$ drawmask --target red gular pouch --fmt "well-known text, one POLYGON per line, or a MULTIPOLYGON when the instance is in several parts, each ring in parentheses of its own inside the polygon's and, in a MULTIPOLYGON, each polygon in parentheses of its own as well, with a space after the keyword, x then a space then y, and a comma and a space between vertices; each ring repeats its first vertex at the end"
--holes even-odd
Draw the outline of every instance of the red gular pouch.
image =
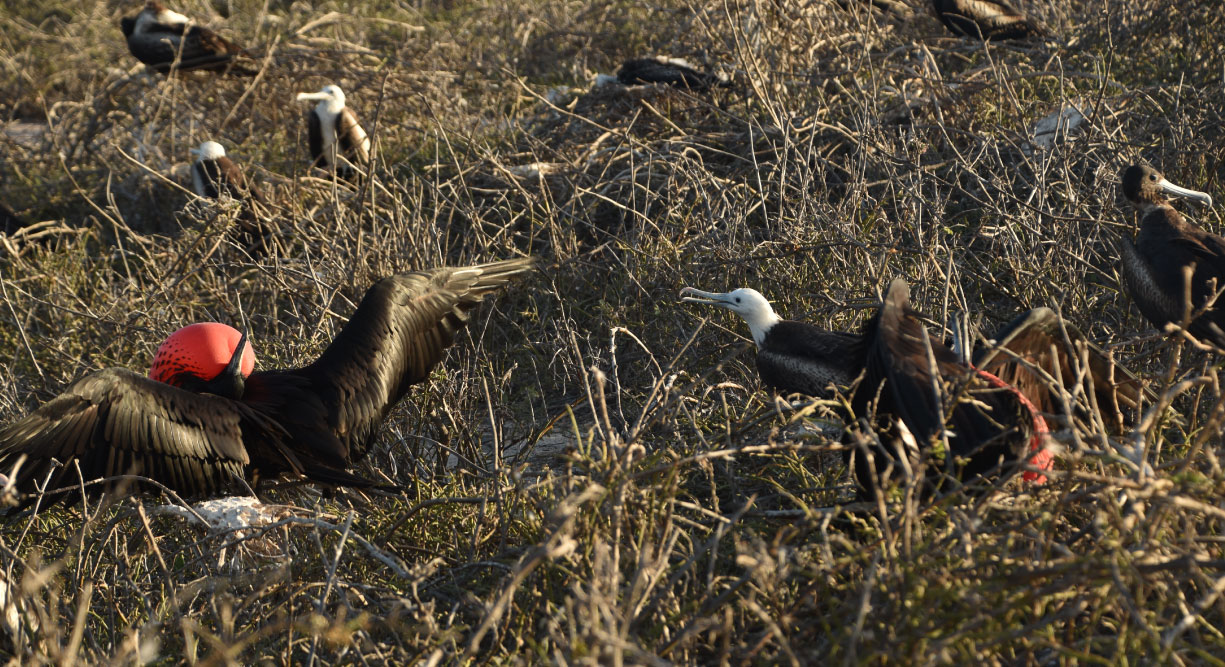
MULTIPOLYGON (((148 375, 153 380, 183 387, 183 376, 193 376, 205 382, 212 381, 227 369, 240 343, 244 338, 243 334, 234 328, 221 323, 208 322, 191 324, 176 331, 158 347, 148 375)), ((238 368, 244 379, 254 371, 255 353, 250 343, 246 341, 238 368)))

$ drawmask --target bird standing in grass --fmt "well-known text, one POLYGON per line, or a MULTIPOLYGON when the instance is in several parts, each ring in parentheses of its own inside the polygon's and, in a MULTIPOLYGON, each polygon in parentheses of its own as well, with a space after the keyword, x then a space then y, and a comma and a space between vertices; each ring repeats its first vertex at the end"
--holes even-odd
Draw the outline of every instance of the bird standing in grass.
POLYGON ((1123 238, 1120 244, 1122 273, 1126 288, 1144 316, 1159 329, 1170 323, 1182 323, 1192 316, 1187 329, 1194 336, 1225 350, 1225 303, 1219 303, 1218 293, 1225 289, 1225 238, 1208 232, 1185 220, 1166 198, 1166 194, 1196 200, 1210 208, 1212 200, 1208 194, 1179 187, 1165 179, 1160 172, 1146 165, 1131 165, 1122 174, 1122 193, 1141 213, 1140 229, 1135 242, 1123 238))
POLYGON ((253 372, 255 357, 245 335, 220 323, 198 323, 179 330, 159 347, 148 377, 115 367, 83 377, 54 399, 0 431, 0 470, 14 479, 17 491, 31 493, 45 483, 45 490, 74 489, 84 480, 128 474, 145 475, 184 495, 211 495, 243 485, 237 480, 270 478, 288 472, 325 484, 371 487, 373 483, 345 470, 366 455, 384 419, 411 386, 426 379, 483 298, 533 266, 530 257, 473 266, 400 274, 377 281, 368 291, 352 317, 319 358, 305 367, 253 372))
POLYGON ((250 56, 242 47, 193 22, 189 17, 170 10, 157 0, 149 0, 141 11, 134 17, 121 18, 120 26, 132 56, 164 75, 179 71, 201 70, 251 76, 257 72, 236 64, 235 59, 250 56))
MULTIPOLYGON (((928 469, 933 487, 949 477, 965 481, 1014 471, 1022 461, 1040 469, 1050 468, 1052 456, 1046 441, 1049 430, 1043 413, 1057 408, 1051 389, 1032 368, 1037 367, 1063 381, 1067 390, 1074 390, 1078 378, 1071 375, 1079 334, 1070 328, 1071 341, 1062 338, 1058 317, 1048 309, 1031 310, 1005 329, 992 353, 970 364, 929 334, 909 305, 909 292, 904 280, 893 280, 880 309, 858 334, 827 331, 810 324, 780 319, 760 292, 744 288, 727 293, 711 293, 686 287, 681 292, 682 300, 726 308, 746 319, 758 349, 757 366, 763 382, 782 391, 825 397, 834 389, 855 386, 850 407, 857 418, 873 418, 871 426, 881 437, 869 458, 858 452, 852 464, 861 489, 867 492, 899 470, 911 470, 922 452, 941 442, 948 443, 942 467, 928 469)), ((1091 348, 1089 369, 1101 408, 1133 406, 1138 399, 1139 387, 1115 380, 1112 366, 1101 352, 1091 348)), ((1025 479, 1039 483, 1046 478, 1034 470, 1024 472, 1025 479)))
POLYGON ((351 178, 355 168, 363 171, 369 166, 371 143, 369 137, 358 121, 356 114, 347 106, 344 92, 337 85, 328 85, 316 93, 298 93, 297 101, 319 101, 307 115, 309 147, 313 166, 328 170, 335 169, 337 174, 344 178, 351 178))
POLYGON ((238 218, 241 242, 252 250, 264 248, 271 243, 272 231, 262 223, 255 208, 256 204, 266 206, 268 202, 259 188, 247 180, 242 171, 226 154, 225 150, 218 142, 206 141, 190 151, 198 158, 192 166, 192 179, 194 192, 202 198, 217 199, 226 196, 241 203, 242 208, 238 218))

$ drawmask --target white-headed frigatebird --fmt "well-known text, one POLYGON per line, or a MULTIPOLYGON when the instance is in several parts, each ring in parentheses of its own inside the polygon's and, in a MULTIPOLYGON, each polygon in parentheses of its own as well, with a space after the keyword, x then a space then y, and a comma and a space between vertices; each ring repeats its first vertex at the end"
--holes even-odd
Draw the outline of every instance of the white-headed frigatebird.
POLYGON ((90 373, 33 412, 0 430, 0 471, 13 477, 18 491, 71 489, 86 480, 132 474, 147 476, 184 495, 211 495, 243 486, 237 479, 267 479, 282 473, 298 474, 325 484, 370 487, 372 483, 345 470, 366 454, 384 418, 411 386, 427 378, 484 297, 532 267, 532 258, 522 258, 474 266, 399 274, 375 282, 346 325, 316 360, 301 368, 254 371, 254 354, 244 335, 221 323, 194 324, 178 331, 159 347, 148 378, 121 367, 90 373))
POLYGON ((256 206, 267 206, 267 201, 262 192, 254 182, 248 180, 239 167, 227 156, 224 148, 216 141, 206 141, 190 151, 198 158, 192 166, 192 179, 194 192, 202 198, 215 199, 227 196, 241 204, 238 222, 240 241, 253 251, 263 249, 272 242, 272 230, 261 221, 256 206))
MULTIPOLYGON (((852 413, 861 418, 875 416, 872 427, 887 444, 872 450, 873 467, 863 455, 854 456, 854 470, 864 498, 890 470, 910 469, 912 459, 937 440, 947 438, 948 448, 943 470, 929 468, 929 481, 934 487, 945 476, 970 482, 976 478, 1012 473, 1022 460, 1039 469, 1050 468, 1052 455, 1047 442, 1046 416, 1061 413, 1062 401, 1041 374, 1050 374, 1072 391, 1078 380, 1073 374, 1080 347, 1087 349, 1096 405, 1102 412, 1117 415, 1136 405, 1141 391, 1137 381, 1123 371, 1048 308, 1038 308, 1021 315, 998 335, 995 345, 978 351, 971 363, 963 360, 939 340, 932 340, 909 302, 909 289, 902 279, 892 281, 881 307, 858 334, 828 331, 804 322, 782 320, 757 290, 743 288, 727 293, 711 293, 686 287, 680 292, 683 301, 719 306, 740 315, 748 323, 757 348, 757 368, 764 383, 783 392, 827 397, 835 389, 856 386, 851 401, 852 413), (896 460, 905 451, 906 463, 896 460)), ((1027 481, 1042 482, 1046 477, 1032 469, 1024 474, 1027 481)))
POLYGON ((1128 291, 1144 316, 1157 327, 1163 327, 1168 323, 1182 323, 1188 315, 1195 315, 1187 328, 1192 335, 1225 350, 1225 303, 1217 302, 1210 306, 1207 302, 1225 288, 1225 238, 1208 232, 1185 220, 1166 198, 1166 194, 1192 199, 1210 207, 1213 201, 1208 194, 1179 187, 1165 179, 1160 172, 1148 166, 1132 164, 1122 174, 1122 193, 1141 213, 1140 229, 1134 244, 1126 237, 1120 243, 1122 275, 1128 291), (1185 277, 1190 271, 1190 286, 1185 277))
POLYGON ((320 91, 312 93, 303 92, 297 95, 297 101, 319 101, 307 114, 309 149, 313 165, 329 171, 335 164, 338 175, 349 178, 355 169, 366 169, 370 161, 371 142, 366 132, 359 122, 355 113, 347 106, 345 93, 337 85, 326 85, 320 91))
POLYGON ((141 11, 134 17, 121 18, 120 26, 130 51, 138 60, 161 73, 168 74, 174 71, 202 70, 250 76, 257 72, 237 64, 235 60, 240 57, 251 57, 244 49, 207 28, 197 25, 188 17, 168 9, 158 0, 149 0, 141 11))

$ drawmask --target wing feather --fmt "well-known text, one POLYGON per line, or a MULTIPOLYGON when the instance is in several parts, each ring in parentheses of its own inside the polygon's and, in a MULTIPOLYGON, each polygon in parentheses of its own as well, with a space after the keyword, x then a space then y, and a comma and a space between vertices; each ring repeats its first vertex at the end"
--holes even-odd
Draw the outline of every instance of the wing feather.
POLYGON ((87 480, 124 474, 136 464, 175 490, 215 492, 221 490, 217 482, 242 473, 251 461, 243 437, 257 433, 264 437, 273 436, 274 427, 242 404, 215 396, 194 394, 121 369, 109 369, 86 376, 40 408, 0 430, 0 469, 8 468, 22 454, 29 458, 17 477, 18 489, 29 492, 51 472, 51 489, 77 484, 73 462, 75 458, 87 480), (184 461, 208 473, 209 480, 186 471, 184 461), (56 470, 53 460, 65 464, 56 470))
POLYGON ((319 402, 327 426, 343 445, 346 461, 356 461, 364 455, 376 430, 410 386, 427 378, 468 320, 469 314, 489 293, 505 285, 513 276, 529 270, 534 262, 530 257, 461 268, 448 268, 397 275, 379 281, 369 289, 350 320, 315 363, 288 373, 304 378, 319 402))

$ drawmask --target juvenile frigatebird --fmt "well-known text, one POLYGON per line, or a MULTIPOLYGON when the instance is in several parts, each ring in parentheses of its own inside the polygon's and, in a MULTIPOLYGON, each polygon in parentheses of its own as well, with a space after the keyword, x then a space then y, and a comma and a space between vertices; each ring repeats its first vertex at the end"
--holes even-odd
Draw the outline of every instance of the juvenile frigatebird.
POLYGON ((1049 37, 1050 33, 1044 26, 1030 19, 1004 0, 933 0, 933 7, 937 16, 946 27, 956 35, 983 40, 1013 40, 1049 37))
POLYGON ((298 93, 297 101, 316 101, 320 102, 307 114, 309 146, 313 165, 325 169, 330 169, 332 165, 340 165, 336 172, 347 178, 355 167, 365 169, 370 161, 371 141, 352 110, 346 106, 345 93, 336 85, 327 85, 317 93, 298 93))
POLYGON ((18 491, 33 492, 46 481, 46 490, 70 488, 85 480, 128 474, 146 475, 183 495, 212 495, 241 485, 236 480, 270 478, 282 473, 295 473, 321 483, 363 487, 372 483, 344 470, 366 454, 384 418, 411 386, 426 379, 484 297, 532 267, 533 259, 523 258, 474 266, 399 274, 377 281, 367 292, 351 318, 319 358, 305 367, 252 372, 255 357, 243 334, 218 322, 192 325, 175 333, 159 347, 148 378, 118 367, 95 372, 74 383, 59 396, 0 431, 0 472, 8 473, 24 457, 14 476, 18 491))
POLYGON ((624 61, 617 73, 617 80, 624 85, 663 84, 696 92, 705 91, 714 86, 728 86, 732 84, 726 75, 700 71, 684 59, 657 56, 657 57, 635 59, 624 61))
POLYGON ((251 250, 262 249, 271 242, 271 231, 260 220, 256 205, 266 206, 267 202, 261 190, 246 178, 241 169, 227 156, 224 148, 218 142, 206 141, 190 151, 198 158, 192 167, 193 189, 198 196, 209 199, 220 199, 223 195, 240 202, 242 207, 238 219, 242 242, 251 250))
POLYGON ((257 72, 234 63, 236 58, 250 56, 242 47, 218 35, 210 29, 194 24, 190 18, 168 9, 158 0, 149 0, 141 11, 134 17, 121 18, 120 26, 130 51, 141 62, 164 74, 174 71, 202 70, 251 76, 257 72))
MULTIPOLYGON (((1111 361, 1068 325, 1065 340, 1060 320, 1051 309, 1039 308, 1025 313, 1002 331, 995 345, 978 352, 973 363, 965 362, 939 340, 931 340, 909 303, 908 285, 900 279, 893 280, 880 309, 858 334, 828 331, 810 324, 780 318, 759 291, 743 288, 727 293, 712 293, 684 287, 681 300, 723 307, 741 316, 748 323, 758 350, 757 368, 764 383, 784 392, 828 397, 833 389, 850 387, 859 379, 850 407, 859 418, 875 415, 873 428, 909 458, 947 436, 948 450, 943 471, 932 471, 935 483, 941 473, 966 481, 996 473, 1010 473, 1027 454, 1029 464, 1046 470, 1051 464, 1044 413, 1058 413, 1061 400, 1035 369, 1053 375, 1069 392, 1076 389, 1073 360, 1081 359, 1076 347, 1087 346, 1096 403, 1103 412, 1136 405, 1140 390, 1132 377, 1117 382, 1111 361)), ((855 477, 866 493, 892 468, 910 469, 910 461, 896 467, 898 452, 878 446, 873 453, 874 469, 862 455, 854 458, 855 477)), ((1026 471, 1025 479, 1039 483, 1046 478, 1036 471, 1026 471)))
POLYGON ((1182 323, 1188 315, 1196 315, 1187 328, 1190 334, 1225 350, 1225 303, 1218 302, 1208 307, 1207 302, 1225 287, 1225 239, 1186 221, 1163 195, 1168 194, 1196 200, 1211 208, 1212 200, 1208 194, 1179 187, 1165 179, 1160 172, 1146 165, 1131 165, 1122 173, 1122 193, 1141 213, 1140 229, 1135 244, 1125 238, 1121 240, 1121 271, 1128 291, 1146 319, 1161 329, 1168 323, 1182 323), (1190 270, 1190 290, 1185 280, 1190 270))

